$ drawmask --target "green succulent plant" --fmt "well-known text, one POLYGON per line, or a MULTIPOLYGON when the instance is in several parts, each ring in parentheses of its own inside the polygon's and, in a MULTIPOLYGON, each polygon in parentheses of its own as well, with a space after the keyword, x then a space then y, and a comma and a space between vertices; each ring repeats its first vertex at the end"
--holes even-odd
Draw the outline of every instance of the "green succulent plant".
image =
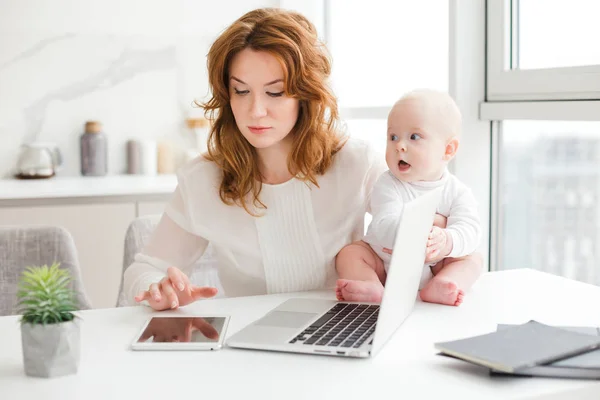
POLYGON ((73 320, 75 316, 74 312, 77 308, 74 291, 70 288, 71 276, 69 271, 59 268, 60 263, 54 263, 49 267, 45 265, 38 267, 27 267, 23 273, 19 282, 17 295, 20 311, 23 315, 21 321, 22 323, 41 324, 54 324, 73 320))

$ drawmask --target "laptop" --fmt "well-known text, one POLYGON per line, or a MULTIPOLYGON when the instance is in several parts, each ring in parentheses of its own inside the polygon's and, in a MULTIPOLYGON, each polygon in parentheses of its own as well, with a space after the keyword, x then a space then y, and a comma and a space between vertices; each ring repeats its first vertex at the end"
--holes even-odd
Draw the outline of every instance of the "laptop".
POLYGON ((398 227, 383 297, 381 303, 343 302, 325 299, 293 298, 286 301, 256 321, 242 329, 227 340, 227 345, 234 348, 239 348, 364 358, 375 356, 412 312, 417 296, 424 264, 426 244, 433 222, 434 216, 441 197, 441 189, 435 189, 404 205, 404 211, 398 227))

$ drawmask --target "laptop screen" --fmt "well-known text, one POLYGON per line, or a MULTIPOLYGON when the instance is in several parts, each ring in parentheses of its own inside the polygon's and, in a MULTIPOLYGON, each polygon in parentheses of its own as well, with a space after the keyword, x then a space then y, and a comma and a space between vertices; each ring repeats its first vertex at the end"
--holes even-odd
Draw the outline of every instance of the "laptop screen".
POLYGON ((384 293, 377 322, 371 353, 376 354, 412 312, 417 296, 422 274, 425 258, 427 239, 432 226, 437 207, 441 198, 441 188, 431 191, 405 204, 401 220, 398 226, 394 247, 387 276, 384 293))

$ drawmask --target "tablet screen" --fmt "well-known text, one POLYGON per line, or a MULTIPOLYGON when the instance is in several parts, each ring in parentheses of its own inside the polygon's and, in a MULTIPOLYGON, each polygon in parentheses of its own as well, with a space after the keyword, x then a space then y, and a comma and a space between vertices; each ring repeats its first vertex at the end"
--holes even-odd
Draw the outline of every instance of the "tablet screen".
POLYGON ((137 341, 139 343, 149 343, 153 342, 162 343, 170 342, 191 343, 213 343, 218 342, 222 333, 226 317, 152 317, 137 341))

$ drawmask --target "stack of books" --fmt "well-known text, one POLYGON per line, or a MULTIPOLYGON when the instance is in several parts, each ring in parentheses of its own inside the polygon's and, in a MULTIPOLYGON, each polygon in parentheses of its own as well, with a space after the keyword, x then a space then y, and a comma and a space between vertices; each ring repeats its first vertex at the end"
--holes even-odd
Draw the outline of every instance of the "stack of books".
POLYGON ((440 351, 440 355, 448 356, 488 368, 493 375, 531 376, 590 379, 600 379, 600 329, 595 327, 558 327, 546 325, 535 321, 530 321, 521 325, 498 325, 496 332, 454 341, 436 343, 435 348, 440 351))

